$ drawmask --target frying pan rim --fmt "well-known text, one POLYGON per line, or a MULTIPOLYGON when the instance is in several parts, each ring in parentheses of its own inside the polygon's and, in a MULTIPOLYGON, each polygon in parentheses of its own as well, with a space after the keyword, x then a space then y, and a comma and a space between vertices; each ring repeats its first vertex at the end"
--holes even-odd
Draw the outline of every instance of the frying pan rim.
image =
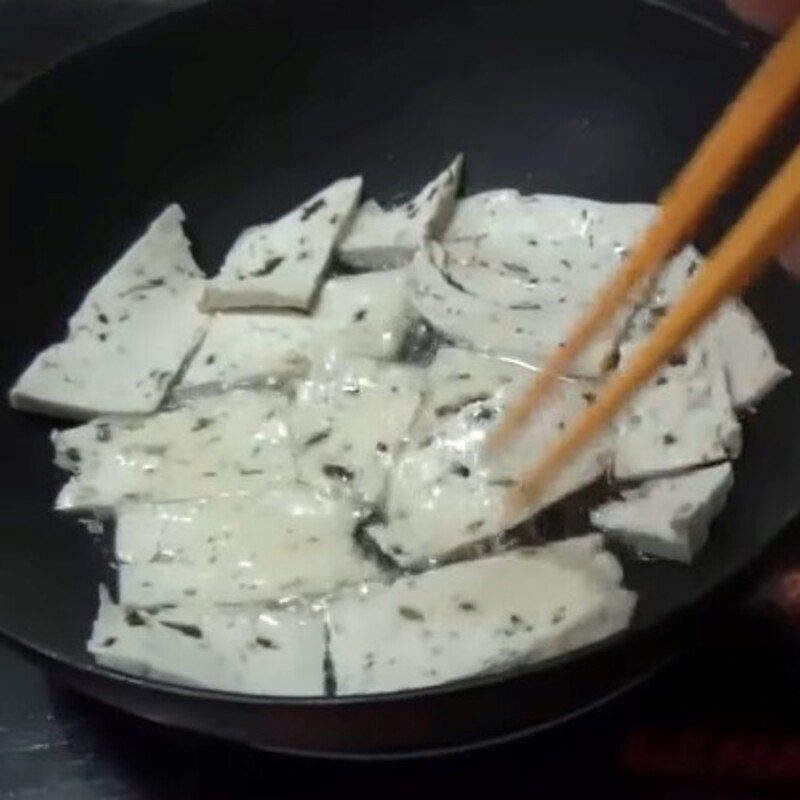
MULTIPOLYGON (((381 703, 398 703, 433 696, 439 696, 490 687, 510 680, 558 670, 567 663, 572 665, 625 644, 631 640, 698 606, 711 595, 729 585, 763 559, 766 552, 780 538, 783 531, 800 513, 800 496, 795 506, 784 516, 771 538, 761 541, 742 563, 732 564, 713 584, 705 586, 697 597, 675 604, 653 616, 644 628, 629 627, 601 640, 533 664, 521 664, 500 671, 475 675, 441 684, 382 693, 330 696, 288 696, 254 695, 176 684, 165 680, 128 674, 39 645, 20 634, 11 632, 0 621, 0 639, 52 666, 162 694, 180 696, 209 702, 272 707, 336 707, 381 703)), ((211 8, 220 9, 230 0, 210 0, 197 6, 176 10, 115 36, 107 41, 70 55, 51 69, 36 76, 0 105, 0 117, 13 118, 15 105, 32 92, 38 91, 72 65, 112 50, 137 37, 146 37, 149 31, 178 16, 184 17, 211 8)), ((680 17, 687 24, 702 27, 740 50, 758 53, 769 39, 759 32, 740 28, 733 32, 704 17, 702 13, 665 0, 639 0, 651 9, 680 17)))

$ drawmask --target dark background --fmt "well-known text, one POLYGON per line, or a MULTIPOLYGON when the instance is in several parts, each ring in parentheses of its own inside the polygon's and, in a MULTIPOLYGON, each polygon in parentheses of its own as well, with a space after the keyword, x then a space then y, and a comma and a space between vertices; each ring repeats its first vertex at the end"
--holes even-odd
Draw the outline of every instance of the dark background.
MULTIPOLYGON (((199 798, 279 798, 368 793, 390 798, 479 789, 479 785, 515 796, 571 797, 614 792, 619 797, 709 798, 800 797, 800 664, 794 614, 800 619, 800 603, 786 590, 786 575, 800 559, 800 548, 791 547, 800 526, 786 535, 746 597, 718 626, 716 634, 630 694, 552 732, 487 751, 415 763, 343 764, 279 757, 168 730, 127 717, 48 683, 42 673, 4 645, 0 645, 0 798, 199 798)), ((27 80, 69 54, 168 11, 195 4, 196 0, 151 0, 147 2, 104 0, 0 0, 0 99, 8 96, 27 80)), ((691 13, 710 14, 715 23, 728 24, 713 3, 697 0, 680 4, 691 13)))

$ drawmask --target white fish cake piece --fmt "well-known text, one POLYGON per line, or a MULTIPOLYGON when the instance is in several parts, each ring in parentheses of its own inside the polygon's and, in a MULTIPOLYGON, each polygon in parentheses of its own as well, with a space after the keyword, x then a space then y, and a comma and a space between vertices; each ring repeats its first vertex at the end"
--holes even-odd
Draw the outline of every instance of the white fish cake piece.
POLYGON ((540 661, 605 637, 628 626, 636 597, 621 587, 621 569, 611 555, 603 551, 600 536, 588 536, 578 540, 448 566, 416 576, 403 577, 389 586, 376 586, 368 592, 333 601, 329 609, 330 648, 339 695, 388 692, 443 683, 472 675, 540 661))
POLYGON ((87 294, 79 308, 69 321, 67 339, 42 351, 20 377, 9 395, 14 408, 85 420, 99 414, 151 412, 158 407, 190 351, 200 342, 208 319, 196 309, 205 278, 194 261, 182 224, 185 215, 178 205, 169 206, 87 294))
POLYGON ((729 389, 734 407, 738 409, 753 408, 782 381, 791 375, 791 371, 779 362, 767 336, 750 310, 741 301, 735 300, 725 305, 711 320, 701 333, 700 340, 723 366, 727 376, 729 389))
POLYGON ((109 668, 179 684, 247 694, 286 696, 318 696, 325 694, 324 665, 325 644, 324 625, 322 618, 296 611, 234 611, 191 605, 157 611, 134 610, 113 604, 105 592, 101 591, 100 607, 87 648, 97 662, 109 668))
POLYGON ((432 362, 426 370, 426 393, 422 411, 415 424, 415 428, 425 432, 439 419, 449 416, 471 403, 486 401, 499 393, 509 397, 520 393, 535 376, 535 371, 526 365, 508 359, 496 358, 486 354, 455 347, 444 346, 439 348, 432 362))
MULTIPOLYGON (((768 338, 755 316, 741 300, 734 299, 727 302, 711 319, 697 337, 699 342, 708 349, 711 358, 721 364, 725 371, 734 409, 751 409, 792 372, 779 362, 768 338)), ((644 310, 636 316, 642 321, 633 332, 633 338, 643 339, 652 329, 658 317, 666 313, 685 291, 691 278, 704 264, 703 256, 693 248, 686 248, 679 258, 673 259, 659 276, 648 304, 650 311, 644 310)))
POLYGON ((387 475, 402 444, 406 440, 420 402, 423 377, 420 368, 404 365, 388 364, 364 358, 335 357, 319 363, 307 379, 298 388, 291 417, 291 426, 298 445, 298 469, 301 480, 323 489, 350 493, 365 505, 375 504, 384 496, 387 475))
POLYGON ((296 596, 322 595, 343 585, 376 578, 376 568, 358 552, 353 537, 358 517, 353 504, 346 498, 328 498, 302 484, 274 486, 257 495, 212 497, 193 501, 152 504, 126 504, 118 509, 115 544, 119 567, 120 600, 125 604, 145 606, 186 602, 188 597, 219 604, 269 600, 283 600, 296 596))
MULTIPOLYGON (((590 232, 621 251, 635 243, 655 217, 657 206, 647 203, 611 203, 586 198, 542 193, 524 196, 516 189, 497 189, 470 195, 458 201, 452 219, 443 236, 444 241, 465 241, 500 229, 507 234, 522 237, 543 236, 546 241, 565 243, 560 240, 573 234, 586 238, 590 232)), ((543 242, 538 242, 531 247, 541 246, 543 242)))
POLYGON ((294 308, 304 310, 310 308, 330 261, 333 249, 351 222, 361 190, 362 178, 346 178, 333 183, 278 220, 246 229, 238 238, 228 253, 218 275, 207 283, 203 299, 204 308, 211 309, 262 307, 294 308))
MULTIPOLYGON (((469 347, 495 356, 511 358, 536 366, 556 348, 583 308, 579 310, 571 302, 569 307, 560 305, 560 297, 569 298, 568 294, 557 295, 552 293, 546 303, 542 297, 536 303, 524 301, 514 305, 505 305, 493 301, 485 284, 479 294, 454 276, 459 264, 442 248, 435 243, 430 243, 418 251, 412 263, 409 283, 411 303, 419 314, 443 335, 458 345, 469 347)), ((589 377, 601 374, 614 350, 618 330, 596 337, 570 370, 572 374, 589 377)), ((490 275, 487 281, 494 283, 494 277, 490 275)))
POLYGON ((224 493, 247 493, 263 491, 269 484, 294 480, 296 473, 292 442, 286 422, 287 400, 276 392, 235 390, 228 393, 194 400, 177 409, 148 416, 98 419, 79 427, 55 433, 53 437, 57 465, 76 473, 59 494, 55 506, 61 510, 107 510, 124 501, 157 501, 189 499, 224 493))
POLYGON ((622 499, 605 503, 591 512, 591 521, 594 526, 645 554, 667 559, 690 563, 706 543, 711 522, 722 509, 733 483, 733 469, 726 463, 667 478, 646 481, 636 488, 622 492, 622 499))
POLYGON ((338 277, 327 282, 321 294, 315 318, 319 322, 322 338, 344 353, 379 359, 393 359, 399 352, 411 313, 407 295, 407 268, 358 275, 338 277))
MULTIPOLYGON (((640 391, 620 414, 617 425, 614 465, 614 473, 619 479, 628 480, 656 477, 738 456, 742 443, 741 427, 733 411, 724 371, 703 346, 690 344, 682 353, 674 357, 662 368, 657 376, 640 391)), ((626 345, 622 352, 622 366, 634 348, 626 345)))
MULTIPOLYGON (((424 438, 403 452, 389 478, 385 517, 368 527, 369 535, 385 554, 404 567, 435 561, 460 548, 500 533, 504 527, 503 498, 512 482, 507 479, 495 479, 481 457, 484 434, 460 418, 441 425, 436 436, 424 438)), ((474 404, 466 413, 480 414, 488 404, 474 404)))
POLYGON ((177 389, 179 396, 191 387, 210 386, 233 387, 253 384, 265 379, 279 381, 304 376, 310 367, 311 353, 319 335, 312 320, 306 317, 279 313, 266 314, 243 311, 218 313, 213 316, 206 338, 191 362, 177 389))
POLYGON ((406 278, 405 269, 337 278, 327 282, 321 291, 318 305, 312 317, 288 312, 223 312, 215 315, 203 344, 192 361, 180 385, 180 389, 213 384, 225 386, 246 385, 266 378, 278 381, 305 376, 318 354, 333 346, 350 354, 387 359, 394 357, 400 348, 409 317, 405 288, 406 278))
POLYGON ((463 158, 460 154, 446 169, 430 182, 408 203, 394 208, 384 209, 374 201, 368 201, 359 210, 348 233, 339 248, 339 257, 345 263, 355 268, 371 270, 404 266, 408 264, 423 240, 439 236, 451 219, 460 182, 463 158))
MULTIPOLYGON (((508 354, 536 365, 562 344, 595 298, 597 292, 614 274, 629 248, 635 243, 655 215, 655 207, 648 204, 613 204, 586 199, 543 194, 524 196, 510 189, 482 193, 461 200, 442 240, 447 254, 437 265, 443 281, 420 267, 415 296, 420 312, 451 338, 497 354, 508 354)), ((603 372, 626 330, 634 305, 629 303, 571 366, 571 374, 593 378, 603 372)))
MULTIPOLYGON (((491 428, 506 407, 509 387, 501 388, 490 398, 462 406, 438 407, 445 410, 438 414, 423 414, 423 418, 431 421, 430 427, 415 431, 414 442, 404 450, 390 478, 385 521, 370 527, 369 533, 382 550, 403 566, 440 558, 462 547, 501 533, 507 523, 504 517, 504 498, 523 470, 533 465, 562 432, 569 421, 594 400, 593 385, 586 382, 563 380, 552 399, 526 426, 510 446, 494 457, 487 454, 486 439, 491 428)), ((519 516, 518 522, 598 479, 610 463, 613 440, 608 436, 600 436, 556 479, 543 498, 519 516)))

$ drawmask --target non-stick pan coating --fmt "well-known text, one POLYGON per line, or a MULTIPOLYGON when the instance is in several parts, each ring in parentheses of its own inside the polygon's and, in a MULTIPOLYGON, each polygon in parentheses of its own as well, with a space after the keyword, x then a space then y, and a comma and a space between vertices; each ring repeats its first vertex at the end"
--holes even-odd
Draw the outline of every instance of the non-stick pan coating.
MULTIPOLYGON (((510 185, 525 191, 563 192, 616 201, 655 199, 751 68, 758 53, 699 25, 641 2, 422 0, 322 3, 221 0, 167 19, 72 61, 31 86, 0 110, 0 178, 4 346, 0 354, 0 383, 8 385, 37 350, 57 337, 83 293, 159 209, 174 199, 185 207, 199 263, 213 271, 240 227, 275 216, 341 174, 364 173, 368 189, 386 201, 421 184, 459 150, 467 155, 469 191, 510 185)), ((800 383, 800 377, 786 382, 747 424, 744 455, 736 467, 736 488, 707 548, 692 568, 666 563, 626 563, 626 582, 641 594, 633 629, 579 653, 528 670, 383 698, 289 701, 238 697, 137 681, 94 667, 85 652, 103 559, 78 521, 48 511, 62 476, 50 465, 49 421, 0 409, 3 518, 0 522, 0 631, 43 660, 56 674, 89 693, 149 718, 279 749, 331 753, 381 753, 460 746, 542 725, 591 704, 643 675, 680 645, 690 623, 765 548, 800 505, 800 383)), ((783 360, 800 373, 800 289, 775 271, 750 298, 783 360)), ((718 230, 737 204, 728 197, 713 227, 718 230)))

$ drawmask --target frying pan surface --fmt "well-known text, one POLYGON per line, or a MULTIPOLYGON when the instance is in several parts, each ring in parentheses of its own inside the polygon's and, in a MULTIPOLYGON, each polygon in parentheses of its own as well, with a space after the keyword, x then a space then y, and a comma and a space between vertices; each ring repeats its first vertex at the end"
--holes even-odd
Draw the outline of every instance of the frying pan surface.
MULTIPOLYGON (((674 14, 631 0, 614 3, 453 0, 319 4, 221 0, 154 24, 71 61, 39 80, 0 110, 0 238, 2 242, 4 347, 0 350, 0 381, 6 388, 37 351, 60 335, 67 316, 99 275, 169 200, 185 207, 198 261, 211 273, 242 226, 274 217, 337 176, 364 173, 368 192, 388 201, 422 183, 458 151, 466 153, 468 191, 507 186, 618 201, 655 199, 752 67, 759 52, 674 14)), ((425 690, 353 699, 300 700, 242 697, 126 677, 95 666, 83 649, 96 608, 96 587, 106 562, 79 521, 49 511, 62 477, 51 464, 50 421, 0 408, 2 515, 0 519, 0 632, 50 669, 55 676, 97 698, 152 719, 273 749, 354 756, 432 751, 506 737, 566 717, 639 679, 674 651, 692 627, 800 510, 800 377, 785 382, 746 424, 745 452, 736 467, 736 486, 707 548, 692 567, 625 560, 626 583, 641 595, 632 629, 594 646, 541 665, 425 690)), ((784 362, 800 373, 800 290, 775 270, 749 297, 784 362)), ((742 199, 736 193, 725 199, 709 231, 720 230, 742 199)))

